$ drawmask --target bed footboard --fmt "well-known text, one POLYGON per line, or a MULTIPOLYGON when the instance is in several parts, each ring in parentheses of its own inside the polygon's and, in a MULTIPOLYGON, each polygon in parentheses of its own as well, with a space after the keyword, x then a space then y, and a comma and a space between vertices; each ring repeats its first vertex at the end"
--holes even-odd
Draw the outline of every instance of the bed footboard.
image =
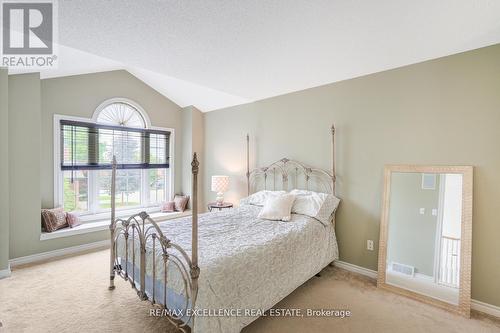
POLYGON ((111 249, 110 253, 110 290, 114 290, 114 279, 117 275, 130 282, 141 300, 149 300, 152 304, 165 309, 166 317, 179 329, 186 332, 186 327, 194 325, 193 311, 188 311, 194 309, 198 292, 198 279, 200 271, 198 266, 197 247, 198 243, 197 226, 197 178, 199 163, 195 152, 192 163, 193 190, 192 195, 192 249, 190 258, 186 251, 165 236, 155 221, 145 212, 133 215, 127 219, 115 219, 115 181, 117 164, 115 159, 113 160, 111 208, 112 212, 110 228, 111 249), (174 289, 169 287, 175 281, 169 280, 169 266, 175 268, 179 274, 173 278, 182 280, 182 305, 177 304, 174 308, 169 308, 169 302, 168 291, 174 289), (162 276, 157 276, 159 270, 162 276))

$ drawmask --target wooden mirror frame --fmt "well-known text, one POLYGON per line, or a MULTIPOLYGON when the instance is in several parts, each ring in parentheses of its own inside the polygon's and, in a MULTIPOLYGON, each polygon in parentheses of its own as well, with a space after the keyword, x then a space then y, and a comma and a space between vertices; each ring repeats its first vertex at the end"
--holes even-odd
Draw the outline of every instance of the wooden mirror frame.
POLYGON ((461 315, 468 318, 470 317, 471 296, 471 263, 472 241, 472 217, 473 195, 473 166, 429 166, 407 165, 386 165, 384 171, 384 182, 383 205, 381 219, 379 246, 378 271, 377 286, 384 289, 430 304, 461 315), (396 172, 401 173, 423 173, 440 174, 444 173, 459 174, 463 174, 462 202, 461 246, 459 293, 459 301, 457 305, 443 301, 386 283, 386 268, 389 213, 391 188, 391 175, 396 172))

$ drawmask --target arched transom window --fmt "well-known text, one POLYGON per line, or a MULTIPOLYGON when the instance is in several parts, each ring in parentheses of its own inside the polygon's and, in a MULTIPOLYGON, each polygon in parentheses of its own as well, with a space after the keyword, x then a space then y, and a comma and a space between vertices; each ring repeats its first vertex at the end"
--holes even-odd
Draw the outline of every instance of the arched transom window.
POLYGON ((96 121, 99 123, 122 126, 126 127, 141 128, 146 128, 147 125, 143 116, 139 110, 135 107, 127 103, 123 102, 114 102, 104 107, 97 115, 96 121))

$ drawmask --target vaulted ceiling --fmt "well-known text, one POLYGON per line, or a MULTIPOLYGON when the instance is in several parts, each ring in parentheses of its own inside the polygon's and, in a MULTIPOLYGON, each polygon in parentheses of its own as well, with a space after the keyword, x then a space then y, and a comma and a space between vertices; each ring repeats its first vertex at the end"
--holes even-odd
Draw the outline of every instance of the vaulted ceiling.
POLYGON ((181 106, 194 105, 204 111, 208 111, 326 84, 481 47, 500 42, 500 1, 492 0, 274 0, 267 1, 221 0, 167 0, 163 1, 143 0, 74 0, 59 2, 59 43, 62 49, 59 70, 43 72, 42 77, 51 77, 110 69, 124 68, 181 106))

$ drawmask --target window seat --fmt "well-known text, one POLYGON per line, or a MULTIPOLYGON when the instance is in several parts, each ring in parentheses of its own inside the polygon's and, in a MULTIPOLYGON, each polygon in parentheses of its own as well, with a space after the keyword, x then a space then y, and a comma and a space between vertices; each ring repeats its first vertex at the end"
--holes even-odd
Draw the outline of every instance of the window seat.
MULTIPOLYGON (((47 240, 89 233, 101 231, 109 229, 110 221, 109 217, 106 219, 98 220, 91 222, 84 223, 80 225, 73 228, 69 228, 69 227, 57 230, 53 232, 42 232, 40 236, 40 240, 47 240)), ((191 210, 187 210, 183 212, 179 212, 163 213, 162 212, 150 213, 149 216, 156 222, 160 222, 172 219, 191 215, 191 210)))

